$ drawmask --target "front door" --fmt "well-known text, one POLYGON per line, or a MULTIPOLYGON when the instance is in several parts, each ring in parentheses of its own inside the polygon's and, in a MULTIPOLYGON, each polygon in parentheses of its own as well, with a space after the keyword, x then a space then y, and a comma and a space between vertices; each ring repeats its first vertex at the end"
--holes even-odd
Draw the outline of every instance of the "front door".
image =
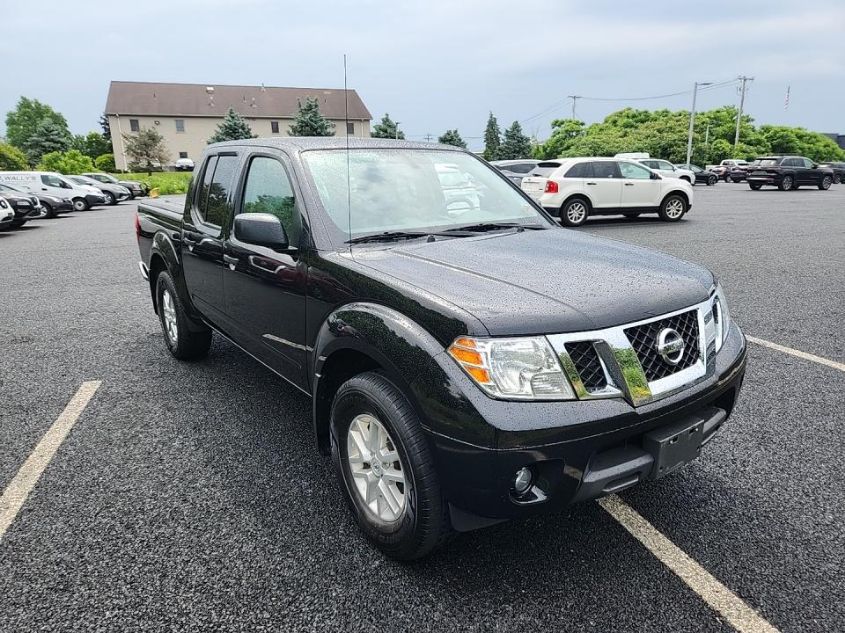
POLYGON ((660 201, 661 183, 660 179, 653 179, 651 171, 636 163, 625 161, 619 161, 618 165, 622 176, 622 191, 621 206, 627 208, 653 208, 659 205, 660 201))
POLYGON ((245 180, 234 213, 269 213, 279 218, 288 238, 289 249, 277 250, 240 241, 232 228, 225 244, 225 258, 227 265, 224 281, 228 322, 237 330, 237 341, 263 362, 300 387, 306 388, 305 292, 307 267, 302 255, 307 251, 307 241, 304 237, 302 208, 292 184, 286 159, 280 154, 261 152, 249 156, 245 180))
POLYGON ((199 185, 193 188, 191 204, 186 207, 182 240, 182 257, 184 276, 192 304, 210 322, 224 331, 225 304, 223 291, 224 251, 222 235, 222 228, 226 223, 231 211, 231 199, 239 158, 233 152, 209 156, 198 179, 199 185))

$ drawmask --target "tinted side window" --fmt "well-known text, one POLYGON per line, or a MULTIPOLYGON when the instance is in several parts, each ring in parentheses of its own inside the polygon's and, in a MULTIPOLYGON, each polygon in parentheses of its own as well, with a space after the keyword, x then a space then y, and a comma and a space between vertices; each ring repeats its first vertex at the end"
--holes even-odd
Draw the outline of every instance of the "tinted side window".
POLYGON ((278 217, 288 236, 289 244, 298 245, 301 226, 301 220, 295 208, 295 197, 291 183, 284 168, 280 162, 272 158, 259 156, 252 159, 249 166, 244 191, 241 213, 269 213, 278 217))
POLYGON ((799 166, 800 163, 797 162, 796 159, 790 158, 789 158, 782 160, 781 165, 787 167, 792 167, 799 166))
POLYGON ((211 182, 217 162, 217 156, 210 156, 206 162, 203 174, 203 180, 197 195, 196 204, 196 210, 201 219, 205 220, 208 197, 211 182))
POLYGON ((592 177, 597 178, 618 178, 620 175, 615 161, 598 161, 590 163, 593 173, 592 177))
POLYGON ((516 173, 527 173, 532 170, 535 165, 534 163, 519 163, 517 164, 513 164, 505 167, 505 169, 516 173))
POLYGON ((586 162, 582 162, 574 165, 566 172, 565 177, 570 178, 587 178, 592 177, 591 163, 586 162))
POLYGON ((619 161, 618 166, 623 178, 632 179, 641 179, 646 180, 651 178, 651 172, 647 169, 637 164, 623 161, 619 161))
POLYGON ((808 168, 812 168, 814 163, 810 160, 806 158, 802 158, 803 166, 807 167, 808 168))
POLYGON ((208 189, 207 200, 204 218, 206 222, 215 226, 223 226, 227 218, 229 209, 229 194, 233 184, 238 161, 238 156, 225 155, 218 157, 217 164, 214 170, 214 174, 208 189))

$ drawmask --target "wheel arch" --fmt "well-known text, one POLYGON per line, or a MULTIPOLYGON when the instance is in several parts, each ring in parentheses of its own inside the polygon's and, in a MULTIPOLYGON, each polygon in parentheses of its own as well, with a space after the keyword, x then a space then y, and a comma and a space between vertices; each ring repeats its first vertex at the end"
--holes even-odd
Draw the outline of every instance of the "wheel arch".
POLYGON ((663 205, 670 196, 677 195, 681 197, 685 200, 686 205, 689 207, 690 203, 690 199, 688 194, 684 191, 680 189, 674 189, 667 192, 662 198, 660 203, 660 207, 664 206, 663 205))
POLYGON ((566 196, 559 208, 559 213, 562 211, 566 204, 575 199, 581 199, 585 201, 589 206, 588 211, 591 211, 594 207, 593 201, 588 193, 580 191, 574 192, 566 196))
POLYGON ((154 236, 150 247, 149 272, 149 282, 152 301, 155 312, 158 313, 158 309, 156 293, 157 278, 164 270, 169 273, 184 305, 193 311, 193 307, 182 273, 182 269, 175 245, 169 237, 162 231, 158 231, 154 236))

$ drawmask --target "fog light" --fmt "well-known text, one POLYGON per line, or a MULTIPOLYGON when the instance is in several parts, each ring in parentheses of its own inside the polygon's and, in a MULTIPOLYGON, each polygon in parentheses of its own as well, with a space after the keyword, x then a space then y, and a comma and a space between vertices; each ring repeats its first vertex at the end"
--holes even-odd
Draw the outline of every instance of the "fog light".
POLYGON ((514 491, 518 496, 522 496, 530 489, 533 482, 533 473, 529 467, 523 467, 516 473, 513 485, 514 491))

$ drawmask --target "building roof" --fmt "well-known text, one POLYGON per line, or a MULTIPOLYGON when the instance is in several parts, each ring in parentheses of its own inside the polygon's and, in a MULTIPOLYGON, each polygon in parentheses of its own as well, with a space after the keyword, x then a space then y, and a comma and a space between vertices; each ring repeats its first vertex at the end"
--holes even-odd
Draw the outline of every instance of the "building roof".
MULTIPOLYGON (((318 98, 321 115, 331 119, 345 119, 344 89, 334 89, 167 83, 111 81, 105 110, 107 114, 150 116, 204 116, 223 117, 230 106, 245 118, 293 118, 297 112, 298 102, 310 97, 318 98)), ((349 119, 370 120, 372 116, 355 90, 348 90, 349 119)))

